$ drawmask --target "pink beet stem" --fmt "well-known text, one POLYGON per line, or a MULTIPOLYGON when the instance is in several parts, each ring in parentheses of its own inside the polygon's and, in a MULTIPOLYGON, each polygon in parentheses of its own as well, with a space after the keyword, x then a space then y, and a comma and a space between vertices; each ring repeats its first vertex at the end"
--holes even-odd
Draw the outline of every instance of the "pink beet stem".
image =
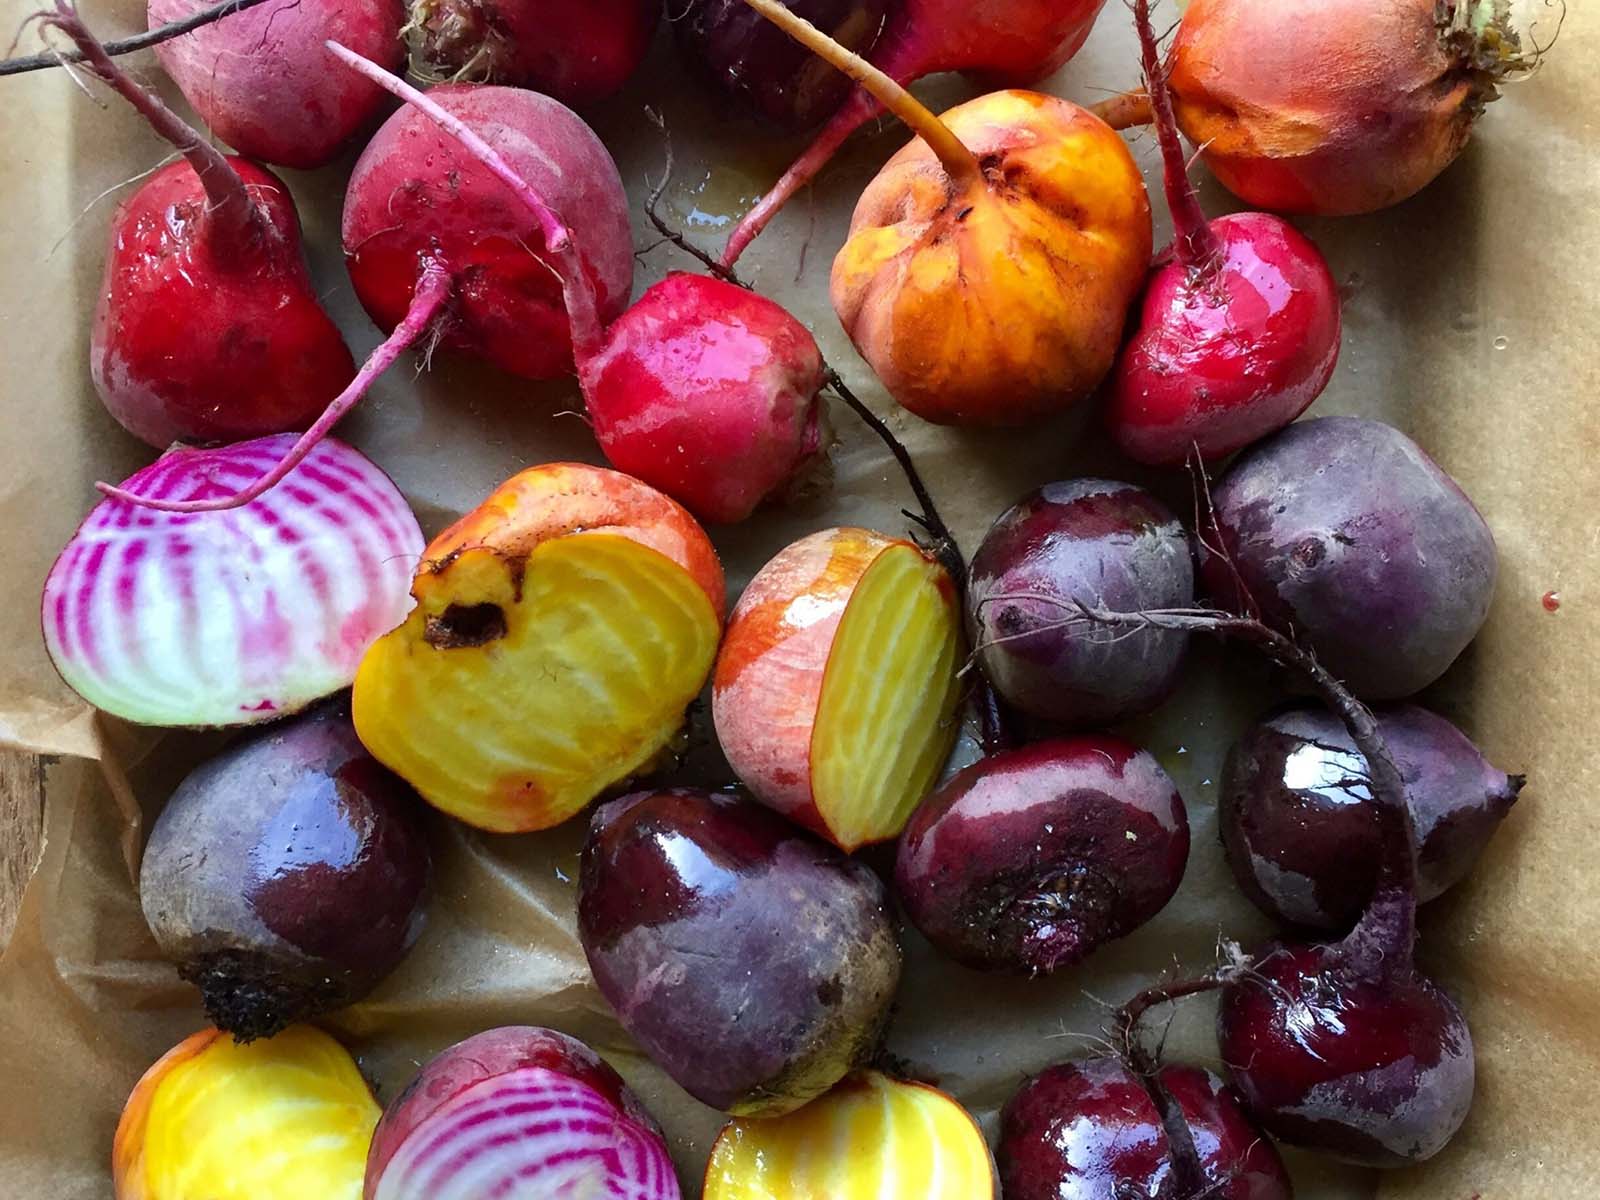
POLYGON ((241 236, 256 228, 260 213, 240 177, 221 152, 159 99, 120 69, 68 0, 58 0, 55 13, 44 17, 43 25, 60 30, 77 45, 84 63, 100 80, 123 96, 147 121, 157 134, 174 146, 195 170, 209 200, 208 213, 241 236))
POLYGON ((1140 42, 1142 67, 1150 106, 1163 159, 1164 188, 1174 226, 1174 243, 1179 260, 1193 273, 1207 273, 1215 269, 1221 258, 1222 248, 1205 215, 1188 172, 1188 165, 1178 133, 1167 83, 1167 75, 1150 21, 1149 0, 1133 0, 1134 15, 1140 42))
POLYGON ((164 512, 187 513, 228 510, 245 505, 277 485, 307 457, 342 418, 361 399, 374 380, 423 335, 449 299, 453 286, 452 276, 442 264, 430 259, 425 263, 408 314, 383 343, 373 351, 349 385, 335 398, 274 467, 232 496, 193 500, 169 500, 143 496, 104 482, 95 484, 106 497, 164 512))
POLYGON ((465 123, 410 84, 335 41, 326 41, 327 48, 353 69, 425 115, 457 140, 466 150, 512 190, 539 221, 548 252, 558 261, 575 356, 580 362, 598 351, 604 338, 594 288, 564 220, 501 155, 465 123))

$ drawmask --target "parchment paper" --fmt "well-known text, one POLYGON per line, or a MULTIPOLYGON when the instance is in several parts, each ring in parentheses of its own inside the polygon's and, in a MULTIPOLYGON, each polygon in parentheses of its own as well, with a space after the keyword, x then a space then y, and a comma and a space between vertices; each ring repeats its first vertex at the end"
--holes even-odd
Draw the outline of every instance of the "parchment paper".
MULTIPOLYGON (((1383 1177, 1289 1155, 1304 1200, 1509 1200, 1600 1195, 1600 1143, 1592 1087, 1600 1066, 1600 900, 1588 885, 1596 864, 1595 661, 1600 648, 1600 422, 1595 415, 1600 317, 1592 292, 1600 248, 1595 110, 1600 106, 1600 18, 1576 1, 1545 70, 1492 107, 1463 158, 1414 201, 1372 218, 1306 222, 1346 289, 1344 352, 1336 378, 1314 412, 1378 415, 1415 435, 1471 493, 1495 529, 1503 561, 1499 593, 1483 635, 1425 701, 1465 727, 1501 766, 1531 775, 1525 796, 1469 881, 1425 912, 1423 961, 1467 1006, 1478 1047, 1479 1096, 1466 1128, 1432 1165, 1383 1177)), ((0 338, 5 410, 0 445, 0 743, 50 755, 46 850, 0 974, 0 1200, 105 1198, 111 1133, 127 1091, 150 1061, 203 1021, 192 994, 157 956, 140 917, 131 872, 142 836, 128 813, 153 814, 182 774, 226 737, 136 730, 98 717, 58 682, 38 640, 37 595, 52 558, 93 500, 92 479, 120 479, 151 456, 104 415, 86 375, 87 334, 112 202, 97 195, 160 162, 165 151, 124 106, 100 107, 59 72, 0 81, 0 338)), ((1085 1049, 1105 1009, 1172 964, 1206 965, 1219 935, 1255 943, 1270 926, 1237 895, 1216 844, 1213 782, 1228 740, 1276 695, 1270 673, 1243 654, 1200 647, 1180 697, 1133 730, 1173 772, 1188 802, 1195 844, 1183 889, 1156 921, 1078 970, 1039 984, 980 976, 940 961, 908 930, 908 969, 889 1049, 988 1119, 1026 1072, 1085 1049)), ((437 819, 438 889, 424 941, 374 997, 330 1021, 387 1099, 426 1057, 466 1034, 503 1022, 545 1023, 591 1041, 631 1079, 672 1135, 690 1196, 718 1121, 639 1058, 592 987, 573 931, 574 881, 583 820, 546 834, 492 838, 437 819)), ((1088 472, 1151 481, 1109 453, 1090 409, 1028 434, 953 434, 893 411, 841 334, 826 298, 826 273, 862 184, 905 136, 890 128, 857 142, 747 259, 760 286, 809 323, 834 362, 906 438, 969 552, 998 511, 1038 483, 1088 472)), ((394 475, 431 534, 524 464, 563 457, 599 461, 571 383, 534 387, 443 354, 422 377, 394 370, 341 431, 394 475)), ((627 94, 590 113, 638 201, 662 154, 642 106, 663 108, 679 150, 670 212, 709 246, 794 147, 738 120, 683 75, 666 37, 627 94)), ((714 534, 735 591, 771 553, 804 532, 845 521, 900 531, 909 494, 880 446, 841 408, 833 493, 714 534)), ((336 230, 346 162, 315 174, 285 173, 300 201, 314 270, 357 355, 378 342, 343 273, 336 230)), ((1087 48, 1049 87, 1085 102, 1135 81, 1129 20, 1112 0, 1087 48)), ((1183 1008, 1168 1044, 1172 1056, 1212 1060, 1211 1005, 1198 999, 1183 1008)), ((137 5, 88 8, 107 35, 136 27, 137 5)), ((663 247, 643 256, 635 291, 685 260, 663 247)), ((942 107, 973 92, 949 77, 919 89, 942 107)), ((1160 177, 1152 139, 1132 144, 1154 188, 1160 177)), ((1187 510, 1187 484, 1167 477, 1157 487, 1187 510)), ((6 0, 4 29, 15 27, 32 3, 6 0)), ((1215 214, 1230 202, 1209 180, 1202 197, 1215 214)))

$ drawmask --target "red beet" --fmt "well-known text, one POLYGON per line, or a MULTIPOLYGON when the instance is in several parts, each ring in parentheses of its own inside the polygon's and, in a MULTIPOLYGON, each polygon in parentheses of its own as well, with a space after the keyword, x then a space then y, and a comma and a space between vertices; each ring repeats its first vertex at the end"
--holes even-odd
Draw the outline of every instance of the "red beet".
MULTIPOLYGON (((868 60, 902 86, 927 74, 955 70, 978 73, 1002 86, 1021 86, 1045 77, 1066 62, 1083 44, 1105 0, 901 0, 891 12, 868 60)), ((816 176, 851 133, 884 110, 865 90, 857 86, 811 144, 730 234, 721 260, 731 267, 789 199, 816 176)))
POLYGON ((350 379, 355 367, 338 331, 319 303, 304 261, 298 217, 289 191, 273 174, 244 159, 228 158, 118 68, 65 1, 45 21, 71 38, 85 55, 84 66, 129 101, 185 159, 160 169, 124 201, 113 218, 104 278, 95 313, 90 352, 91 375, 102 401, 119 424, 162 450, 176 440, 233 441, 305 427, 350 379))
MULTIPOLYGON (((1349 929, 1374 891, 1381 852, 1381 812, 1372 797, 1367 765, 1339 718, 1324 708, 1305 706, 1281 711, 1253 725, 1230 749, 1219 795, 1218 818, 1227 859, 1243 891, 1260 909, 1285 922, 1327 929, 1349 929)), ((1418 842, 1418 900, 1430 901, 1461 880, 1513 805, 1525 780, 1495 769, 1460 731, 1444 719, 1414 705, 1379 710, 1379 728, 1401 772, 1418 842)))
POLYGON ((1317 398, 1331 377, 1338 356, 1341 325, 1339 295, 1331 273, 1317 248, 1283 219, 1263 213, 1235 213, 1208 223, 1188 174, 1149 17, 1149 0, 1134 0, 1144 71, 1164 163, 1166 192, 1175 230, 1172 246, 1159 257, 1144 298, 1140 320, 1113 373, 1106 419, 1123 452, 1144 463, 1171 465, 1184 462, 1194 448, 1207 459, 1225 456, 1293 421, 1317 398))
POLYGON ((1181 883, 1190 847, 1187 814, 1180 794, 1153 756, 1118 737, 1099 735, 1045 741, 988 756, 963 770, 923 802, 900 839, 894 876, 896 891, 909 919, 940 950, 971 967, 1043 974, 1077 962, 1106 942, 1126 935, 1161 911, 1181 883))
MULTIPOLYGON (((1103 1059, 1059 1064, 1029 1079, 1003 1108, 997 1158, 1005 1200, 1121 1200, 1125 1197, 1172 1197, 1171 1151, 1161 1117, 1141 1081, 1117 1060, 1103 1059)), ((1276 1149, 1252 1124, 1232 1090, 1209 1072, 1190 1066, 1167 1066, 1158 1074, 1187 1121, 1209 1190, 1207 1200, 1291 1200, 1290 1180, 1276 1149)), ((1201 1200, 1180 1194, 1175 1200, 1201 1200)))
POLYGON ((661 0, 410 0, 410 26, 418 74, 427 79, 494 83, 532 89, 572 105, 585 105, 609 97, 626 83, 644 58, 661 12, 661 0))
MULTIPOLYGON (((161 64, 213 132, 244 155, 288 167, 311 168, 329 163, 353 138, 375 125, 387 100, 383 90, 356 75, 328 70, 323 44, 331 38, 394 70, 405 61, 401 30, 405 15, 402 0, 272 0, 161 43, 154 50, 161 64)), ((213 0, 148 0, 148 20, 151 27, 186 18, 208 7, 213 0)))

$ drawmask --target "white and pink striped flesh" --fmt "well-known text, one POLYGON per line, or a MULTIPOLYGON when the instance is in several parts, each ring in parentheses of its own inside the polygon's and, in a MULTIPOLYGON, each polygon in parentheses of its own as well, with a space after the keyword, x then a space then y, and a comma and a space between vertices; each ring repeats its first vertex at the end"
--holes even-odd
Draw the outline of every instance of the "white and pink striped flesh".
MULTIPOLYGON (((66 683, 97 708, 135 723, 163 726, 231 726, 273 720, 350 685, 366 647, 405 618, 412 605, 408 587, 425 542, 416 519, 395 484, 365 456, 333 438, 323 441, 273 490, 233 510, 172 514, 109 498, 93 509, 52 566, 43 592, 42 619, 47 651, 66 683)), ((200 499, 231 494, 272 467, 296 441, 286 433, 213 449, 175 448, 124 484, 141 495, 173 499, 200 499)))
POLYGON ((493 1076, 459 1092, 434 1110, 406 1139, 384 1167, 375 1188, 369 1179, 367 1192, 375 1200, 680 1200, 680 1189, 662 1136, 621 1111, 596 1089, 565 1074, 541 1067, 524 1067, 493 1076))

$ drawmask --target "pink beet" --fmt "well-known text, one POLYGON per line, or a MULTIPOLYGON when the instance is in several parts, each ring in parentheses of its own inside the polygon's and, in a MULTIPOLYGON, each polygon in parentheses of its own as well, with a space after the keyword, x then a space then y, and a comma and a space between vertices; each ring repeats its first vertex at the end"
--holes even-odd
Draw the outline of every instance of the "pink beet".
MULTIPOLYGON (((901 85, 930 74, 956 70, 974 73, 999 86, 1023 86, 1051 74, 1075 54, 1086 39, 1105 0, 903 0, 893 10, 867 59, 901 85)), ((880 104, 858 86, 810 145, 732 231, 722 254, 723 265, 731 267, 786 203, 825 167, 839 148, 855 130, 884 111, 880 104)))
POLYGON ((91 337, 90 364, 95 387, 110 414, 134 435, 161 449, 178 440, 237 440, 305 427, 351 377, 354 367, 340 334, 318 301, 303 256, 298 215, 287 188, 271 173, 247 160, 225 157, 167 107, 118 68, 69 4, 62 2, 44 21, 76 42, 87 69, 126 99, 184 158, 157 171, 123 202, 112 220, 108 255, 91 337))
MULTIPOLYGON (((156 57, 215 135, 245 155, 288 167, 311 168, 329 163, 352 139, 375 124, 387 99, 382 90, 356 75, 329 70, 323 44, 330 37, 387 66, 398 69, 405 59, 401 30, 406 14, 401 0, 274 0, 158 44, 156 57)), ((209 6, 213 0, 148 0, 148 22, 151 28, 187 17, 209 6)))
POLYGON ((1309 407, 1330 380, 1339 352, 1341 323, 1338 291, 1324 258, 1311 242, 1281 218, 1260 212, 1233 213, 1208 223, 1190 181, 1145 0, 1136 0, 1135 9, 1148 92, 1164 161, 1165 185, 1175 233, 1172 247, 1159 258, 1146 292, 1138 327, 1121 354, 1112 377, 1108 422, 1121 449, 1137 461, 1160 465, 1181 464, 1195 447, 1203 458, 1221 458, 1288 424, 1309 407))

